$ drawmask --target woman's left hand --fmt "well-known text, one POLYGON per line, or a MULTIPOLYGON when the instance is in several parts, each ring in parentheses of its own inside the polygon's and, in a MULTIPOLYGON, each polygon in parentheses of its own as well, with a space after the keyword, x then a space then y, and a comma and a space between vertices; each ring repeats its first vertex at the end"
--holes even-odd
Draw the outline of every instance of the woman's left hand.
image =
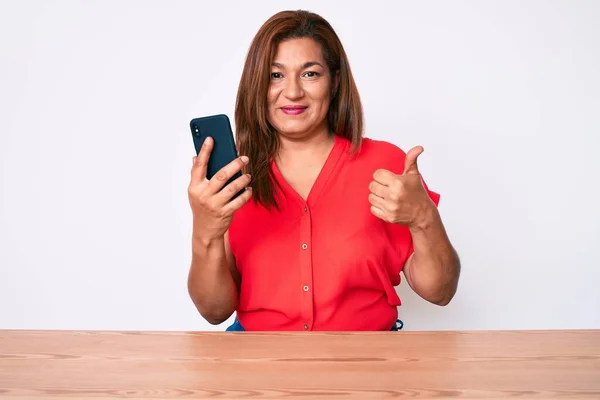
POLYGON ((397 175, 388 170, 378 169, 373 176, 374 180, 369 185, 370 192, 369 197, 372 213, 379 218, 387 222, 406 225, 410 228, 419 226, 422 220, 430 214, 428 210, 435 206, 424 187, 417 165, 417 158, 425 150, 420 146, 415 146, 406 155, 403 174, 397 175))

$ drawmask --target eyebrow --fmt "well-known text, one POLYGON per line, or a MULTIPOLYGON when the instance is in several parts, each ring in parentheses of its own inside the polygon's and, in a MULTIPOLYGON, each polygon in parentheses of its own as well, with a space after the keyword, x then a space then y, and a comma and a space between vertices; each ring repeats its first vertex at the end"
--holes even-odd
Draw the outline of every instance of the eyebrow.
MULTIPOLYGON (((316 61, 310 61, 308 62, 307 62, 302 65, 302 69, 305 69, 314 66, 319 66, 324 69, 323 65, 316 61)), ((284 65, 280 63, 277 62, 273 62, 272 65, 274 67, 284 69, 284 65)))

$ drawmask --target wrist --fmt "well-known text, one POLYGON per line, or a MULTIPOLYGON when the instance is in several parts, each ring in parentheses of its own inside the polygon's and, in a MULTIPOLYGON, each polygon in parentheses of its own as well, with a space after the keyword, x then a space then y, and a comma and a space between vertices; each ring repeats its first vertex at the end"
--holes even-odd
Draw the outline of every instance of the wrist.
POLYGON ((439 218, 439 213, 437 208, 433 202, 428 202, 430 203, 422 207, 413 221, 414 222, 408 226, 412 234, 424 232, 428 230, 438 222, 439 218))
POLYGON ((213 248, 222 246, 224 242, 224 236, 220 237, 213 237, 194 233, 192 236, 192 246, 194 252, 199 251, 203 252, 209 250, 213 248))

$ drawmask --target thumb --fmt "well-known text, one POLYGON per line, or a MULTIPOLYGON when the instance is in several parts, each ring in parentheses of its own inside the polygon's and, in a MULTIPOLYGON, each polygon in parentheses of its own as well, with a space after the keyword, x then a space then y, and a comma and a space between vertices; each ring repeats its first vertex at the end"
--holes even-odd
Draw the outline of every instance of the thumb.
POLYGON ((410 151, 406 154, 405 161, 405 166, 404 170, 403 175, 418 175, 419 173, 417 162, 418 157, 425 149, 421 146, 416 146, 409 150, 410 151))

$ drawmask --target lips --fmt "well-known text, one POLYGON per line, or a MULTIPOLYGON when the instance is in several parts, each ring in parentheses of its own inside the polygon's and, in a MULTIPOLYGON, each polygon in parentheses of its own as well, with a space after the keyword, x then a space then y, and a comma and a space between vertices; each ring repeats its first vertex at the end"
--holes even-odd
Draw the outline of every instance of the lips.
POLYGON ((287 106, 281 107, 281 109, 285 114, 290 115, 298 115, 304 112, 307 108, 306 106, 302 106, 290 105, 292 106, 287 106))

